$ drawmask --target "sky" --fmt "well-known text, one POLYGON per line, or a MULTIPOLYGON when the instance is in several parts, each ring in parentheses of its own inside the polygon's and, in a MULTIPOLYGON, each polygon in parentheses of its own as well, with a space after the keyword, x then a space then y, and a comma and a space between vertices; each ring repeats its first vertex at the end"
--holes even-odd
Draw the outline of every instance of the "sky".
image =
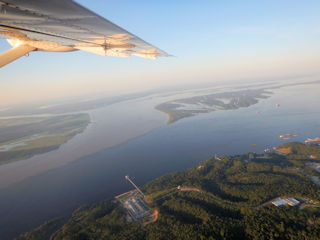
MULTIPOLYGON (((174 55, 156 60, 144 59, 136 57, 128 58, 105 57, 81 51, 69 53, 54 53, 34 52, 0 69, 0 106, 39 100, 96 93, 115 94, 142 91, 166 87, 184 86, 205 83, 216 83, 250 81, 265 81, 269 79, 316 78, 320 75, 320 2, 316 0, 259 0, 231 0, 227 1, 219 0, 163 0, 159 1, 135 0, 119 0, 115 1, 97 0, 77 0, 77 2, 168 53, 174 55)), ((4 39, 0 39, 0 52, 7 50, 9 46, 4 39)))

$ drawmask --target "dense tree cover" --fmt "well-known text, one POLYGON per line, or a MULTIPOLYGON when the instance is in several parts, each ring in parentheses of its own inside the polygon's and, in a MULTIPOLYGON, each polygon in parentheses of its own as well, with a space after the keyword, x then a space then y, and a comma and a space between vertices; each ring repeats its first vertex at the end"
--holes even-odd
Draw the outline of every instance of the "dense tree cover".
POLYGON ((138 223, 127 223, 124 209, 115 200, 110 200, 94 205, 81 208, 75 211, 71 219, 60 229, 56 233, 52 234, 50 239, 62 239, 66 240, 79 239, 93 239, 168 240, 179 239, 183 240, 200 239, 250 239, 254 240, 275 239, 297 239, 314 240, 319 239, 320 227, 320 208, 276 207, 270 204, 260 205, 278 196, 287 196, 302 197, 320 201, 320 187, 316 185, 305 175, 293 170, 303 166, 295 163, 305 163, 311 160, 302 155, 320 150, 318 146, 307 146, 303 144, 292 143, 291 148, 297 150, 298 157, 293 154, 286 156, 272 155, 272 158, 256 158, 250 161, 247 155, 228 157, 223 157, 221 161, 210 159, 203 162, 197 166, 182 172, 172 173, 154 180, 141 188, 153 200, 150 206, 159 210, 159 217, 157 221, 142 228, 138 223), (176 189, 177 185, 200 188, 202 192, 188 191, 184 192, 176 189))
POLYGON ((58 230, 58 228, 62 226, 65 221, 64 218, 60 217, 59 217, 48 221, 43 224, 35 229, 29 232, 22 235, 15 240, 19 240, 22 239, 31 240, 35 240, 46 239, 50 238, 51 233, 57 230, 58 230))
POLYGON ((320 159, 320 149, 318 146, 312 145, 308 145, 297 142, 292 142, 284 144, 283 144, 280 146, 284 148, 288 147, 292 149, 291 150, 292 153, 287 156, 290 159, 296 159, 303 160, 307 158, 309 157, 307 156, 313 155, 320 159))
POLYGON ((258 240, 281 239, 289 239, 310 240, 314 240, 319 239, 320 228, 319 223, 317 225, 316 223, 320 216, 320 211, 312 213, 305 211, 300 210, 299 208, 286 206, 282 208, 270 207, 264 208, 258 211, 254 210, 248 210, 245 214, 244 220, 245 222, 245 230, 248 235, 249 239, 258 240))
MULTIPOLYGON (((299 172, 293 171, 297 168, 310 168, 305 166, 305 163, 310 161, 306 157, 292 159, 293 153, 286 157, 273 154, 270 159, 259 158, 249 161, 247 155, 230 157, 226 157, 219 161, 212 159, 207 160, 195 167, 183 172, 169 174, 159 178, 145 185, 143 189, 148 194, 149 194, 179 185, 194 186, 203 190, 226 202, 231 202, 240 206, 250 206, 257 205, 276 197, 290 195, 305 197, 320 200, 320 189, 308 178, 299 172), (302 166, 295 165, 296 160, 303 164, 302 166)), ((303 150, 303 146, 307 148, 306 154, 309 154, 320 149, 318 146, 309 146, 302 144, 292 143, 293 146, 299 145, 303 150)))
POLYGON ((139 224, 135 222, 131 223, 127 223, 124 210, 121 207, 119 203, 114 200, 108 200, 101 203, 90 206, 86 206, 79 209, 74 212, 71 219, 57 232, 52 235, 50 239, 75 239, 79 240, 92 239, 108 239, 112 240, 123 239, 143 239, 144 232, 141 229, 139 224))

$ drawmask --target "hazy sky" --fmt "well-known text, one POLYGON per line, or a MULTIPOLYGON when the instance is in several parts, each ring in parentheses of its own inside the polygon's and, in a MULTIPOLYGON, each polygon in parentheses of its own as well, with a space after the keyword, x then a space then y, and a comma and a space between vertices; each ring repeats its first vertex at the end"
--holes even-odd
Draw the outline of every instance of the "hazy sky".
MULTIPOLYGON (((0 70, 0 105, 95 92, 116 92, 137 91, 172 85, 185 85, 204 82, 235 81, 277 78, 287 78, 297 75, 301 76, 320 73, 320 0, 309 1, 293 0, 232 0, 228 1, 218 0, 163 0, 159 1, 141 0, 119 0, 115 1, 97 0, 78 0, 83 5, 176 57, 162 58, 156 61, 134 57, 127 58, 104 57, 80 51, 71 53, 31 53, 29 57, 24 57, 0 70)), ((0 40, 0 52, 10 48, 4 40, 0 40)))

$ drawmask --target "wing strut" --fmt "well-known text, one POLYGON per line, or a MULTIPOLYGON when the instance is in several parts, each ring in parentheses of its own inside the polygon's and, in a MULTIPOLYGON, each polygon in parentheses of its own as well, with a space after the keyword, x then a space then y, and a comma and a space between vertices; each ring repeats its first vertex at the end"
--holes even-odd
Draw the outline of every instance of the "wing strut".
POLYGON ((10 49, 7 51, 0 54, 0 68, 13 61, 27 54, 32 51, 33 51, 37 48, 32 47, 28 45, 20 45, 10 49))

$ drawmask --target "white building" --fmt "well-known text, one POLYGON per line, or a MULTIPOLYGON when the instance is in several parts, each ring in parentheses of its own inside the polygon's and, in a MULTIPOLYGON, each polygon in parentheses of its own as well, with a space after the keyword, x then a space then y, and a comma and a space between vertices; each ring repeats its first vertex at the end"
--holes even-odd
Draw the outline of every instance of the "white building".
POLYGON ((281 199, 280 200, 274 201, 271 203, 277 207, 284 206, 288 204, 285 200, 281 199))
POLYGON ((286 200, 288 204, 288 205, 292 206, 296 206, 300 204, 300 202, 294 198, 290 198, 286 199, 286 200))
POLYGON ((294 198, 287 198, 283 199, 280 199, 276 201, 274 201, 271 203, 277 207, 288 205, 291 206, 296 206, 300 204, 300 202, 294 198))

